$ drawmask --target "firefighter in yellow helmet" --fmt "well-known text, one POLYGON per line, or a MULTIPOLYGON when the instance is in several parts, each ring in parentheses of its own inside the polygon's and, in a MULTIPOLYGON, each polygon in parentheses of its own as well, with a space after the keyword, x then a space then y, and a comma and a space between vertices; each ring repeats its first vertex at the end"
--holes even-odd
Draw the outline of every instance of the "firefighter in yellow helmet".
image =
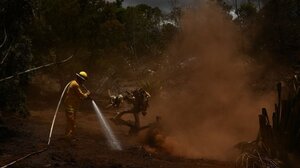
POLYGON ((80 105, 82 101, 83 100, 89 98, 90 92, 84 88, 83 83, 87 80, 88 76, 86 72, 82 71, 80 73, 76 73, 76 79, 70 82, 66 92, 64 103, 65 107, 66 121, 66 130, 65 134, 67 138, 73 138, 76 125, 75 121, 76 119, 76 114, 80 105), (82 90, 85 89, 85 92, 82 90))

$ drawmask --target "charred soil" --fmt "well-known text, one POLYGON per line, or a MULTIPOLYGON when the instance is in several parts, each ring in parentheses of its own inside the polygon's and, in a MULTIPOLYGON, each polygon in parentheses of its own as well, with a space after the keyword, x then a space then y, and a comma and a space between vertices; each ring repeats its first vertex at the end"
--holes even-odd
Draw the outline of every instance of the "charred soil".
MULTIPOLYGON (((115 151, 111 150, 101 129, 95 114, 91 112, 82 112, 78 114, 77 141, 69 141, 63 138, 64 128, 64 113, 60 111, 55 127, 51 145, 47 151, 30 157, 10 167, 22 168, 29 167, 33 168, 38 167, 78 167, 91 168, 95 167, 124 168, 160 167, 171 168, 187 167, 191 168, 195 167, 206 168, 229 168, 234 167, 233 163, 213 160, 201 159, 191 159, 172 156, 163 152, 149 153, 143 147, 136 139, 125 134, 127 131, 110 123, 112 125, 117 137, 121 140, 123 151, 115 151)), ((50 126, 54 110, 47 110, 45 111, 31 111, 31 117, 25 119, 13 118, 6 120, 6 124, 10 129, 10 133, 6 138, 2 138, 0 149, 0 165, 2 166, 29 153, 39 150, 46 146, 50 126)), ((110 117, 114 112, 106 112, 104 116, 110 117)))

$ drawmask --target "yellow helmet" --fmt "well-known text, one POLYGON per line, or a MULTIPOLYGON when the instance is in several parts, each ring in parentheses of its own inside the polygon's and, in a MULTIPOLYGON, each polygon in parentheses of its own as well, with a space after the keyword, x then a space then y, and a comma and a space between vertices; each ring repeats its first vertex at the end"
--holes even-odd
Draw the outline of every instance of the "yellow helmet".
POLYGON ((84 71, 80 71, 82 72, 76 73, 77 76, 84 80, 87 80, 88 78, 88 76, 86 72, 84 71))

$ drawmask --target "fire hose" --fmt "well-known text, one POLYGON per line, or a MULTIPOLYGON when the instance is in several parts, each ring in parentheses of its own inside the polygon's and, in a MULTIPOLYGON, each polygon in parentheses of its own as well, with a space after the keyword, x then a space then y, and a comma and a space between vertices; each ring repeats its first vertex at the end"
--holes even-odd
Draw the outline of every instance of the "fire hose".
MULTIPOLYGON (((42 148, 42 149, 28 154, 7 164, 3 166, 0 167, 1 168, 6 168, 12 165, 29 157, 34 155, 39 154, 49 149, 47 148, 50 146, 51 140, 52 135, 55 122, 59 108, 61 104, 61 102, 63 98, 64 94, 66 90, 70 84, 69 82, 65 87, 62 93, 57 106, 56 109, 52 122, 49 134, 47 146, 44 148, 42 148)), ((86 89, 85 86, 84 88, 86 89)))

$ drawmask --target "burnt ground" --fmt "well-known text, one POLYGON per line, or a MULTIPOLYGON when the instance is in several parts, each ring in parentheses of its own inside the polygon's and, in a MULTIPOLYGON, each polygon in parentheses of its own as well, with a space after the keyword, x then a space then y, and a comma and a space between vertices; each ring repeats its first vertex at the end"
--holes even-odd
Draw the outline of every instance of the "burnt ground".
MULTIPOLYGON (((110 122, 111 125, 122 145, 123 151, 113 151, 109 147, 95 115, 91 109, 86 111, 78 113, 77 124, 78 122, 77 135, 78 141, 70 142, 63 138, 64 128, 64 113, 60 110, 54 130, 51 146, 44 152, 30 157, 11 166, 17 168, 30 168, 53 167, 61 167, 65 168, 72 167, 78 167, 91 168, 95 167, 108 168, 141 168, 145 167, 178 168, 229 168, 234 167, 232 162, 227 162, 204 159, 190 159, 173 156, 162 153, 157 153, 151 154, 145 151, 141 145, 132 137, 126 135, 127 131, 126 129, 115 126, 110 122)), ((52 119, 54 113, 54 109, 50 110, 39 110, 31 111, 31 117, 26 119, 14 118, 6 119, 5 123, 10 129, 6 138, 2 138, 0 144, 0 166, 1 166, 27 154, 41 149, 46 146, 50 127, 52 119)), ((110 111, 104 114, 109 118, 112 114, 110 111)))

